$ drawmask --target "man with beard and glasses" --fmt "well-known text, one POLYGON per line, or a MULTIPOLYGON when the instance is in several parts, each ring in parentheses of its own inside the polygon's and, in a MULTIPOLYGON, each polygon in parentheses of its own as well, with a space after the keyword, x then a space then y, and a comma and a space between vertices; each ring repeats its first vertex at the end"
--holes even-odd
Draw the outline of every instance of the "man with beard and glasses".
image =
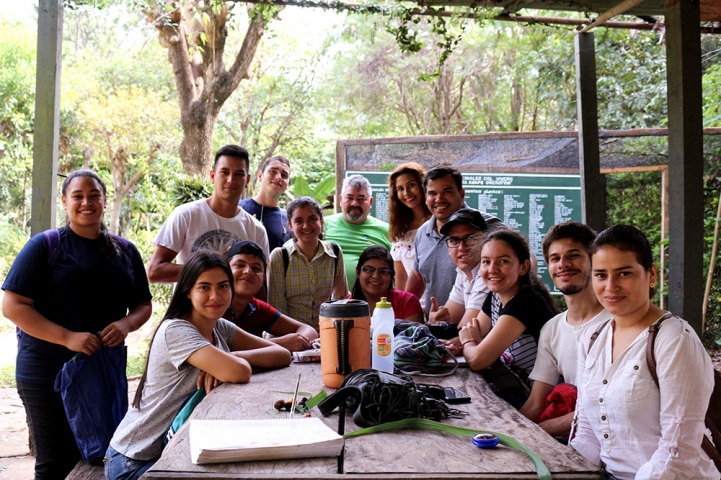
POLYGON ((370 245, 381 245, 390 250, 391 246, 388 236, 388 224, 368 214, 373 202, 371 185, 367 179, 361 175, 353 175, 344 180, 340 197, 341 213, 335 214, 325 218, 325 239, 339 244, 342 249, 346 274, 348 285, 354 285, 356 278, 356 265, 361 254, 370 245))
MULTIPOLYGON (((448 236, 441 233, 441 229, 458 210, 466 206, 464 200, 465 192, 462 186, 462 175, 457 169, 450 167, 437 167, 427 171, 424 181, 426 203, 433 216, 419 228, 414 244, 416 253, 414 269, 410 272, 405 290, 418 296, 425 310, 425 314, 428 319, 432 304, 442 306, 446 304, 456 279, 456 266, 448 252, 446 241, 448 236)), ((498 218, 482 213, 483 219, 489 228, 503 226, 498 218)))
POLYGON ((597 235, 589 226, 576 222, 566 222, 552 226, 543 241, 543 254, 555 286, 563 295, 568 309, 548 321, 541 330, 535 366, 529 378, 534 381, 530 396, 519 412, 542 427, 545 431, 563 441, 570 431, 574 413, 570 405, 575 405, 576 391, 575 387, 579 379, 578 364, 578 349, 585 332, 592 332, 597 326, 611 318, 610 314, 601 306, 590 284, 592 271, 588 248, 597 235))

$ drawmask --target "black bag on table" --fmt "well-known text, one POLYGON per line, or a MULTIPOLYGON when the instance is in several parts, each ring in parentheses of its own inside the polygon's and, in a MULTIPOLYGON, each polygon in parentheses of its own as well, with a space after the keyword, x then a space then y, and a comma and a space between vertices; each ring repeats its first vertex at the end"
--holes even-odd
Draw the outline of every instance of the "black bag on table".
POLYGON ((346 378, 340 388, 317 405, 323 416, 327 416, 344 402, 346 407, 353 411, 354 423, 361 427, 367 427, 408 418, 427 418, 438 420, 458 413, 458 411, 448 407, 437 395, 443 395, 443 389, 436 386, 417 384, 410 378, 386 373, 371 369, 362 369, 354 372, 346 378))

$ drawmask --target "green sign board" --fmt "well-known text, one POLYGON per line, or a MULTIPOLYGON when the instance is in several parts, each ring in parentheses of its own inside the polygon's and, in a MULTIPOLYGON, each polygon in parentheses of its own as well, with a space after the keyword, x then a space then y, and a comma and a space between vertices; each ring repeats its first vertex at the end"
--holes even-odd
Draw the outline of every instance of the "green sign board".
MULTIPOLYGON (((539 274, 551 293, 560 293, 555 288, 548 273, 542 252, 542 241, 549 228, 558 223, 571 220, 580 222, 582 218, 580 176, 563 174, 487 173, 474 173, 464 174, 463 186, 465 191, 465 200, 468 206, 498 217, 505 225, 519 232, 528 240, 531 250, 537 257, 539 274)), ((374 199, 371 214, 384 221, 388 221, 388 201, 389 197, 388 172, 368 171, 346 171, 346 176, 360 174, 366 177, 372 185, 374 199)))

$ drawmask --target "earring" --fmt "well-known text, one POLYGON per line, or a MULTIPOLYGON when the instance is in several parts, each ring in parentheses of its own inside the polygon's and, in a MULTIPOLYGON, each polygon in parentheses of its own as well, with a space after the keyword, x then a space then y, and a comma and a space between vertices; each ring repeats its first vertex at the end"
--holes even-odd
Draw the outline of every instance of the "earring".
POLYGON ((653 282, 650 284, 650 288, 654 288, 655 286, 655 282, 653 282))

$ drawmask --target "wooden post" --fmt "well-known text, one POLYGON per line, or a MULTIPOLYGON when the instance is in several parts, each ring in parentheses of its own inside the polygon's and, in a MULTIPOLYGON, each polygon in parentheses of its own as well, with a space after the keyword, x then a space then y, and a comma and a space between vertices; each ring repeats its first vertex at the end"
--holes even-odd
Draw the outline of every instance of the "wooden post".
POLYGON ((715 264, 718 251, 719 227, 719 218, 721 218, 721 194, 719 200, 715 222, 712 250, 707 278, 706 286, 703 299, 702 314, 702 331, 705 331, 706 327, 706 323, 708 303, 712 284, 715 264))
POLYGON ((669 257, 669 310, 687 320, 700 336, 703 287, 703 151, 700 20, 699 2, 695 0, 665 0, 668 105, 669 181, 669 216, 675 220, 669 224, 669 247, 672 253, 669 257))
POLYGON ((580 33, 575 36, 575 54, 577 95, 579 166, 581 175, 583 222, 599 232, 605 228, 606 222, 605 186, 602 180, 600 169, 596 76, 595 50, 593 33, 580 33))
MULTIPOLYGON (((669 182, 668 167, 662 169, 661 194, 661 243, 667 238, 668 234, 669 218, 668 213, 669 201, 668 188, 669 182)), ((667 302, 663 292, 666 281, 665 277, 666 257, 666 246, 662 243, 660 247, 660 267, 658 272, 659 282, 659 307, 664 310, 667 302)))
POLYGON ((62 43, 63 8, 62 0, 39 0, 38 11, 38 27, 35 107, 32 202, 31 219, 31 234, 35 234, 55 226, 57 187, 59 129, 61 59, 62 43))

